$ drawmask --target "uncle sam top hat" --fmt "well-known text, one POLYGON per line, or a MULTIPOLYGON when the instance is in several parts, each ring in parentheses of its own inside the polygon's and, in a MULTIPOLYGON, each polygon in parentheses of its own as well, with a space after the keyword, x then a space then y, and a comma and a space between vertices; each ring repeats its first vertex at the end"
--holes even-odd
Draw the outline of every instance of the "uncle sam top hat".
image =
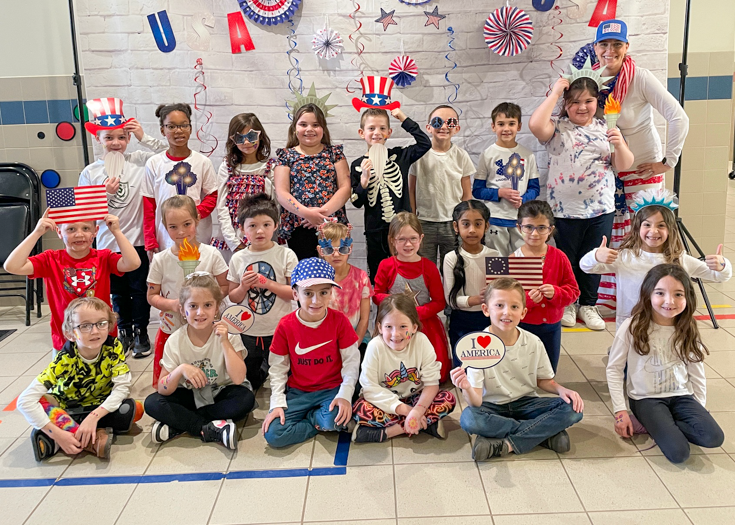
POLYGON ((89 113, 90 121, 85 123, 85 129, 92 134, 105 130, 112 130, 122 128, 129 119, 125 118, 123 112, 123 103, 121 99, 109 97, 111 98, 102 98, 90 100, 86 103, 89 113))
POLYGON ((363 95, 361 98, 353 98, 352 103, 353 107, 358 111, 365 108, 372 108, 383 109, 389 111, 400 107, 400 102, 392 102, 390 96, 394 83, 390 78, 379 76, 367 76, 360 79, 363 95))

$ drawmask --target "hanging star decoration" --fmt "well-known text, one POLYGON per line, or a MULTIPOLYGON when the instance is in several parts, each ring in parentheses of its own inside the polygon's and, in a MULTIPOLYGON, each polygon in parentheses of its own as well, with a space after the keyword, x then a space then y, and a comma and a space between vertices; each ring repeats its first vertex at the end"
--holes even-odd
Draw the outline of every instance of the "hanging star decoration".
POLYGON ((381 14, 379 18, 374 21, 383 24, 383 29, 385 33, 389 25, 398 25, 394 18, 395 9, 387 13, 383 8, 380 8, 381 14))
POLYGON ((439 21, 447 17, 438 13, 438 6, 435 6, 432 12, 424 11, 424 13, 427 17, 427 22, 426 20, 425 26, 434 25, 439 30, 439 21))
POLYGON ((340 34, 331 28, 326 27, 317 31, 312 40, 312 46, 313 50, 318 57, 324 59, 329 60, 337 57, 344 50, 343 40, 340 34))
POLYGON ((418 291, 414 292, 411 288, 408 282, 406 282, 405 285, 404 294, 405 294, 413 299, 417 307, 420 306, 418 302, 418 298, 417 298, 420 292, 418 291))
POLYGON ((289 101, 289 105, 293 108, 291 114, 294 115, 299 108, 306 104, 312 103, 321 109, 325 117, 330 117, 329 111, 337 106, 337 104, 331 105, 325 104, 331 95, 331 92, 322 97, 318 97, 316 93, 315 85, 313 82, 306 96, 304 96, 297 92, 294 92, 296 99, 295 101, 289 101))

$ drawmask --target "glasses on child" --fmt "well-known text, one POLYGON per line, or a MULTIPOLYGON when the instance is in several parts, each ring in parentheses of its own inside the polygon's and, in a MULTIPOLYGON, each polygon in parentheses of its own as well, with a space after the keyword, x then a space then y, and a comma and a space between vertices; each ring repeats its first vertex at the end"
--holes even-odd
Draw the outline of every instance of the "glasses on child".
POLYGON ((73 327, 83 333, 91 333, 93 327, 97 327, 98 331, 103 331, 108 328, 109 324, 110 324, 108 320, 104 320, 96 323, 84 323, 73 327))
POLYGON ((413 245, 417 245, 420 241, 420 237, 399 237, 395 239, 398 244, 406 245, 404 244, 409 243, 413 245))
MULTIPOLYGON (((328 256, 333 254, 335 250, 331 244, 329 245, 322 245, 321 248, 323 254, 328 256)), ((339 254, 344 255, 349 255, 351 250, 351 245, 347 246, 342 245, 337 250, 339 254)))
POLYGON ((532 234, 535 230, 541 235, 551 232, 551 227, 544 225, 536 226, 525 224, 520 226, 522 232, 528 234, 532 234))
POLYGON ((187 124, 173 125, 175 124, 166 124, 164 127, 169 131, 175 131, 176 129, 187 130, 191 128, 191 126, 188 122, 187 124))
POLYGON ((447 128, 451 129, 456 128, 459 124, 457 118, 449 118, 445 121, 440 117, 436 116, 431 119, 430 124, 434 129, 440 129, 446 121, 447 128))
POLYGON ((242 134, 236 133, 231 137, 236 145, 241 145, 247 142, 253 144, 257 142, 259 138, 261 131, 257 130, 251 130, 246 134, 242 134))
POLYGON ((602 49, 605 50, 609 48, 612 48, 617 51, 621 50, 625 44, 626 43, 620 42, 600 42, 596 45, 598 46, 602 49))

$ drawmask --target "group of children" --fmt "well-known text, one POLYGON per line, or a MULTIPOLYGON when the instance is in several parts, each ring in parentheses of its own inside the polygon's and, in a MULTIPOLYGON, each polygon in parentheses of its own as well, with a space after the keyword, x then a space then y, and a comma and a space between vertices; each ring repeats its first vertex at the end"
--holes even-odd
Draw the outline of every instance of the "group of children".
POLYGON ((313 103, 295 109, 286 147, 270 157, 270 140, 255 114, 238 114, 230 123, 224 160, 217 173, 208 158, 190 149, 191 111, 187 104, 160 106, 156 112, 167 144, 148 137, 133 119, 105 128, 103 119, 88 126, 107 152, 123 152, 126 162, 120 178, 108 178, 103 159, 84 169, 79 184, 105 184, 111 211, 99 227, 91 221, 57 225, 46 216, 5 262, 7 272, 46 279, 55 359, 21 395, 17 404, 34 428, 32 440, 39 461, 61 449, 70 454, 86 449, 108 458, 111 433, 125 432, 142 416, 142 405, 130 399, 130 372, 124 359, 150 355, 147 327, 151 304, 161 312, 154 346, 153 392, 143 407, 154 420, 151 439, 159 444, 183 433, 236 449, 236 425, 255 407, 254 391, 270 380, 270 409, 261 427, 268 443, 277 448, 305 441, 320 431, 350 430, 354 442, 380 442, 401 434, 446 437, 442 419, 457 406, 453 393, 440 387, 450 380, 468 402, 459 422, 474 437, 473 458, 478 461, 544 446, 561 453, 571 449, 566 429, 582 419, 583 403, 580 395, 556 383, 562 324, 574 324, 578 314, 590 329, 605 328, 595 304, 600 273, 615 273, 618 287, 618 330, 607 368, 618 434, 630 438, 634 428, 626 408, 623 384, 627 365, 627 392, 632 413, 673 462, 686 460, 689 442, 718 447, 723 433, 706 410, 702 359, 707 352, 693 316, 697 304, 689 276, 721 281, 731 278, 731 265, 719 252, 702 262, 685 254, 675 223, 674 202, 662 193, 640 195, 632 230, 618 251, 605 247, 614 214, 615 171, 630 168, 634 160, 621 133, 595 117, 599 84, 584 76, 571 84, 561 78, 528 125, 550 154, 546 201, 537 200, 540 190, 534 154, 516 142, 522 115, 518 105, 503 102, 491 112, 496 142, 483 153, 476 173, 468 154, 450 140, 459 130, 459 115, 449 106, 439 106, 429 115, 426 134, 398 108, 390 112, 415 139, 413 146, 384 148, 393 131, 387 110, 372 107, 362 113, 359 132, 369 150, 349 167, 340 146, 332 145, 324 113, 313 103), (503 340, 507 356, 490 369, 464 368, 453 349, 462 335, 485 330, 503 340), (486 285, 485 257, 542 257, 543 285, 526 290, 512 278, 499 278, 486 285), (349 263, 353 242, 345 208, 348 199, 364 210, 369 274, 349 263), (256 318, 247 333, 232 336, 219 316, 225 305, 246 305, 256 318), (66 248, 28 257, 40 235, 55 228, 66 248), (125 154, 131 133, 153 152, 125 154), (369 333, 371 299, 378 306, 372 338, 369 333), (550 116, 560 96, 564 98, 561 117, 550 116), (448 333, 439 315, 448 307, 448 333), (537 388, 557 396, 539 398, 537 388))

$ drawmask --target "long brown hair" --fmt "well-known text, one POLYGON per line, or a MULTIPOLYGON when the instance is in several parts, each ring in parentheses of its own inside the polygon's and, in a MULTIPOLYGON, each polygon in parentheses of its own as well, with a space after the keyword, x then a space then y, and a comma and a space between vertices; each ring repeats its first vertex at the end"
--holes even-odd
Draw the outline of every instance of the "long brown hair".
POLYGON ((563 101, 560 113, 561 118, 567 116, 567 106, 573 102, 578 97, 582 95, 586 91, 593 97, 597 99, 599 92, 598 84, 592 79, 588 77, 581 77, 571 83, 570 87, 564 91, 563 97, 563 101))
POLYGON ((313 113, 323 132, 321 143, 327 146, 331 146, 331 140, 325 116, 321 109, 317 105, 309 103, 298 108, 294 115, 288 130, 288 139, 286 148, 293 148, 299 144, 298 138, 296 132, 296 125, 299 119, 306 113, 313 113))
POLYGON ((670 276, 680 282, 685 292, 686 306, 683 312, 676 316, 672 343, 674 352, 685 363, 703 362, 705 354, 710 353, 702 341, 694 315, 697 303, 694 288, 690 277, 682 267, 676 264, 660 264, 649 270, 645 277, 641 288, 639 301, 632 311, 632 318, 629 331, 633 338, 633 350, 640 355, 648 355, 650 351, 649 338, 653 322, 653 308, 651 302, 651 297, 658 283, 662 278, 670 276))
POLYGON ((627 249, 632 251, 634 255, 639 256, 642 251, 644 242, 641 238, 640 231, 643 222, 660 211, 668 231, 668 236, 663 248, 664 261, 668 263, 681 264, 681 258, 685 251, 679 232, 673 212, 665 206, 651 205, 640 209, 634 216, 629 234, 624 238, 620 246, 619 250, 627 249))
POLYGON ((417 232, 419 236, 423 236, 423 230, 420 222, 415 214, 406 211, 402 211, 395 215, 392 219, 389 226, 388 237, 389 248, 392 255, 395 255, 395 250, 394 243, 399 233, 405 226, 409 226, 417 232))
POLYGON ((270 155, 270 140, 261 123, 255 114, 251 113, 242 113, 233 117, 229 123, 228 136, 226 143, 226 160, 227 164, 230 168, 234 168, 244 161, 244 155, 238 148, 234 141, 233 136, 248 127, 256 131, 260 131, 257 150, 256 151, 256 159, 259 163, 265 161, 270 155))

